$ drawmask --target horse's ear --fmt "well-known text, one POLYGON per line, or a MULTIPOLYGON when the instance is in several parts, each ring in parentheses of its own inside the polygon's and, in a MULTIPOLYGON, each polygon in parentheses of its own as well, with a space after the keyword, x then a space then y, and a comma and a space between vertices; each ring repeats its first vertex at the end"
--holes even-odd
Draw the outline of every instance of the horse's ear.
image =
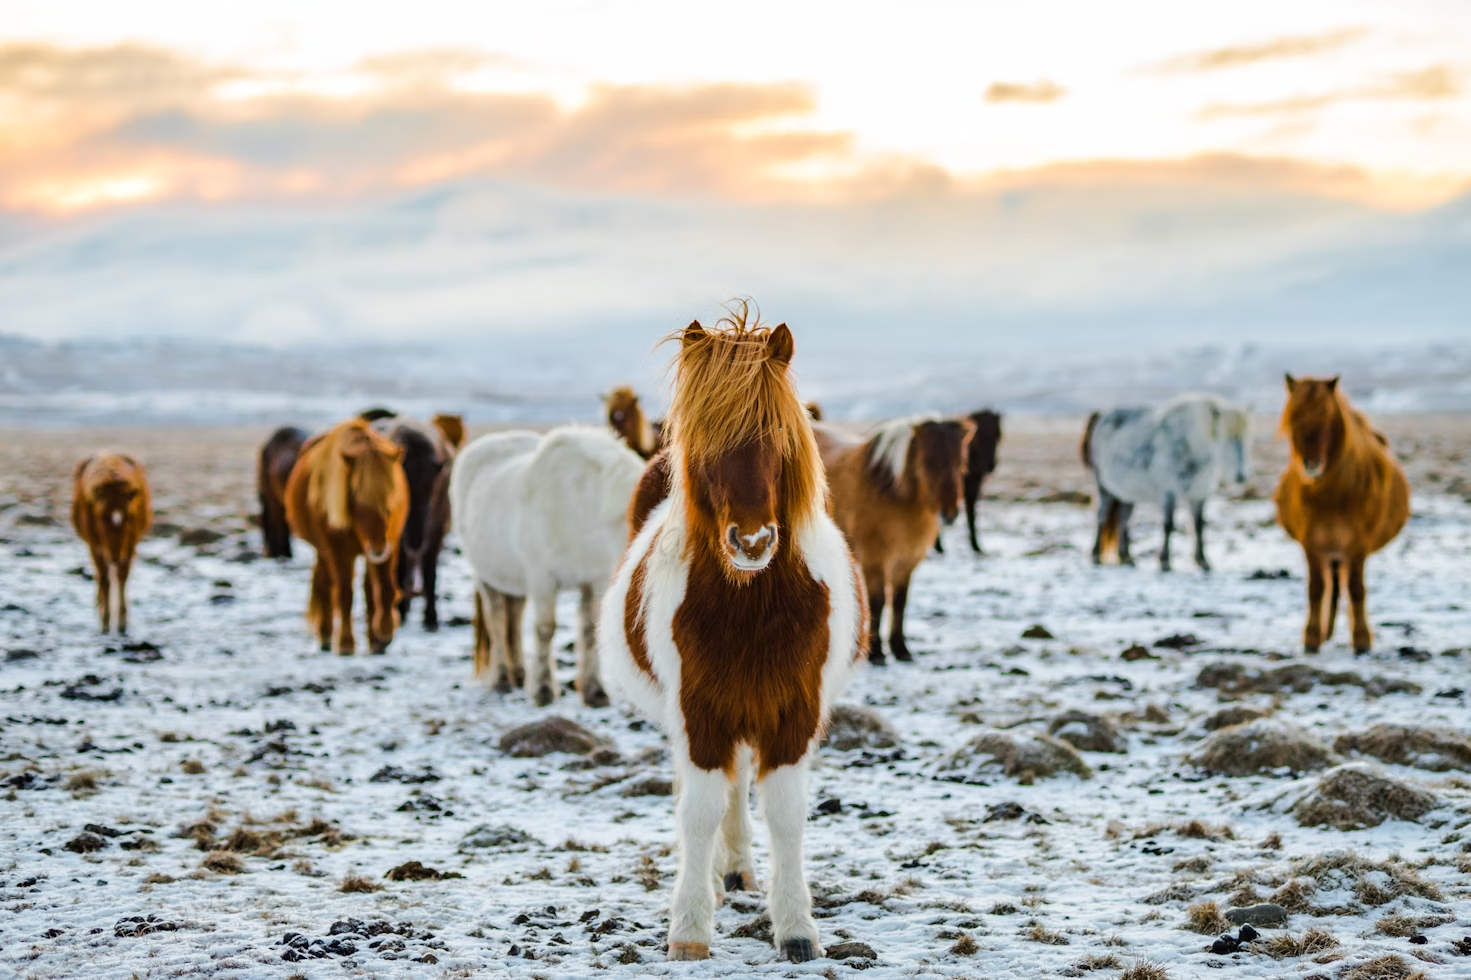
POLYGON ((784 366, 789 364, 794 353, 794 339, 788 326, 783 322, 774 327, 767 339, 766 345, 769 358, 773 361, 784 366))
POLYGON ((1326 381, 1326 386, 1329 392, 1331 393, 1335 392, 1340 378, 1340 376, 1336 375, 1326 381))
POLYGON ((1295 389, 1297 381, 1290 373, 1285 373, 1285 380, 1287 392, 1292 393, 1295 389))
POLYGON ((693 320, 684 330, 682 336, 682 346, 686 347, 698 341, 706 336, 706 332, 697 319, 693 320))

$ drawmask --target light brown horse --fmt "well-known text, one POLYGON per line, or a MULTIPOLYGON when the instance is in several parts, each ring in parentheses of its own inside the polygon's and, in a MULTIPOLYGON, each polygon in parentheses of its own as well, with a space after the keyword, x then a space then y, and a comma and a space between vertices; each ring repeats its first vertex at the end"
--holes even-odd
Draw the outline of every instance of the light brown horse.
POLYGON ((814 426, 831 489, 833 516, 844 532, 863 572, 870 612, 869 657, 872 664, 886 663, 879 630, 886 601, 890 608, 889 650, 897 661, 913 660, 904 636, 904 618, 910 577, 937 538, 941 520, 950 525, 958 516, 969 441, 975 430, 971 420, 901 419, 884 424, 872 437, 862 441, 821 425, 814 426))
POLYGON ((1305 651, 1313 653, 1333 634, 1342 581, 1346 578, 1353 646, 1357 653, 1372 649, 1372 635, 1365 607, 1364 565, 1368 556, 1387 545, 1406 524, 1409 514, 1409 483, 1384 438, 1349 402, 1338 386, 1338 379, 1299 379, 1286 375, 1288 398, 1280 425, 1291 441, 1291 458, 1274 494, 1279 524, 1303 547, 1308 565, 1308 616, 1303 639, 1305 651), (1331 581, 1326 611, 1327 623, 1323 626, 1325 579, 1331 581))
POLYGON ((353 587, 356 559, 365 556, 364 592, 370 650, 381 653, 391 641, 399 623, 397 574, 398 546, 408 514, 409 500, 407 481, 401 464, 402 450, 360 418, 354 418, 305 443, 286 488, 287 517, 294 533, 317 550, 307 616, 324 652, 335 647, 339 654, 353 654, 357 648, 352 623, 353 587))
POLYGON ((632 449, 646 460, 652 458, 662 446, 662 424, 649 420, 643 411, 637 395, 630 386, 618 386, 604 396, 608 424, 624 441, 632 449))
POLYGON ((669 960, 705 959, 710 955, 717 890, 745 890, 756 886, 748 797, 753 769, 771 837, 769 899, 772 937, 783 959, 802 962, 823 955, 803 866, 802 840, 808 812, 807 771, 833 699, 842 692, 862 654, 862 588, 844 538, 827 513, 822 462, 788 370, 795 346, 789 328, 749 326, 744 303, 713 331, 693 322, 682 334, 670 412, 669 502, 653 512, 625 555, 602 607, 597 640, 606 683, 654 719, 669 736, 677 783, 676 830, 680 858, 668 933, 669 960))
POLYGON ((130 455, 116 453, 100 453, 79 462, 74 471, 72 513, 73 527, 89 548, 94 566, 97 594, 96 600, 101 632, 107 633, 114 622, 118 633, 126 633, 128 617, 126 585, 138 542, 148 531, 152 523, 151 492, 143 466, 130 455))

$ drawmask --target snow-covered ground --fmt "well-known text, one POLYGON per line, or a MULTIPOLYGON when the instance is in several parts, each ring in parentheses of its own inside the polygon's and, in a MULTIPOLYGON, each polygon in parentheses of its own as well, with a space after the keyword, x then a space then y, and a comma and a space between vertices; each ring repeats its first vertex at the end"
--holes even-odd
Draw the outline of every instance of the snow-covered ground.
MULTIPOLYGON (((1136 528, 1138 568, 1091 566, 1091 509, 1066 503, 983 502, 985 558, 969 553, 959 528, 920 570, 911 594, 909 637, 917 662, 862 672, 845 700, 873 708, 898 732, 895 748, 823 749, 815 772, 806 850, 824 943, 867 943, 877 957, 785 965, 760 935, 761 897, 736 894, 718 913, 714 958, 706 964, 663 964, 663 940, 674 867, 672 801, 656 779, 670 773, 662 736, 621 707, 593 711, 567 695, 546 711, 485 690, 470 679, 470 632, 461 619, 436 635, 409 623, 386 655, 343 658, 316 652, 302 625, 310 561, 254 561, 255 536, 239 531, 195 548, 158 536, 146 542, 132 581, 133 647, 96 636, 83 546, 27 503, 0 512, 0 909, 0 973, 24 977, 747 976, 995 977, 1112 976, 1141 960, 1162 964, 1169 976, 1326 977, 1388 953, 1433 977, 1471 976, 1471 962, 1451 945, 1471 929, 1470 775, 1385 766, 1390 774, 1428 788, 1445 804, 1428 817, 1353 831, 1304 828, 1272 800, 1313 783, 1316 773, 1207 776, 1184 761, 1227 696, 1195 682, 1205 666, 1226 662, 1266 670, 1292 663, 1410 682, 1396 694, 1343 683, 1243 697, 1325 740, 1382 722, 1469 728, 1471 506, 1455 496, 1419 494, 1409 528, 1368 570, 1376 651, 1356 658, 1340 635, 1314 659, 1298 651, 1304 604, 1300 555, 1273 524, 1270 502, 1251 498, 1213 503, 1209 547, 1216 571, 1157 572, 1150 514, 1136 528), (1326 928, 1341 945, 1300 957, 1206 953, 1213 937, 1184 929, 1188 905, 1255 888, 1264 901, 1310 858, 1352 849, 1372 863, 1397 855, 1418 892, 1380 904, 1327 875, 1286 931, 1326 928), (1126 754, 1083 753, 1093 774, 1023 780, 985 773, 978 785, 942 780, 947 759, 985 729, 1034 734, 1068 708, 1106 715, 1122 729, 1126 754), (512 758, 498 746, 506 730, 553 714, 568 717, 610 742, 617 756, 512 758), (1389 915, 1429 916, 1424 945, 1374 930, 1389 915), (460 878, 388 882, 386 872, 413 860, 460 878), (66 849, 90 826, 106 846, 88 853, 66 849), (1153 645, 1174 634, 1195 634, 1184 650, 1153 645), (378 891, 341 891, 350 875, 366 878, 378 891), (1149 647, 1149 659, 1120 659, 1134 643, 1149 647), (1055 639, 1021 639, 1036 624, 1055 639)), ((445 616, 469 615, 467 566, 450 551, 442 578, 445 616)), ((1359 872, 1395 892, 1392 872, 1359 872)), ((570 650, 570 603, 556 643, 570 650)), ((758 875, 766 875, 764 834, 758 822, 758 875)))

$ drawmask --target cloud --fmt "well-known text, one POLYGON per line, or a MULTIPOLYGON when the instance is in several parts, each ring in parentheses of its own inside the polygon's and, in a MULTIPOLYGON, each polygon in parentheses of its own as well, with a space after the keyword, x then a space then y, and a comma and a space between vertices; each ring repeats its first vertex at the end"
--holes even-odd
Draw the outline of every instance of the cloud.
POLYGON ((1462 90, 1458 73, 1447 65, 1436 65, 1422 70, 1400 73, 1373 84, 1358 87, 1298 96, 1258 103, 1225 103, 1206 106, 1197 113, 1198 119, 1207 120, 1225 117, 1296 114, 1316 111, 1338 103, 1354 101, 1432 101, 1457 98, 1462 90))
POLYGON ((302 79, 254 74, 135 44, 85 50, 14 44, 0 49, 0 110, 8 104, 17 112, 0 114, 0 147, 16 148, 0 157, 0 206, 67 211, 105 203, 179 196, 348 195, 471 175, 509 178, 596 193, 681 194, 772 197, 800 185, 793 172, 823 162, 852 162, 852 135, 818 130, 804 120, 816 109, 812 91, 797 84, 603 85, 591 89, 582 105, 566 108, 548 94, 473 90, 459 83, 483 67, 517 67, 503 56, 467 49, 412 51, 366 59, 351 67, 349 85, 326 92, 303 87, 302 79))
POLYGON ((1066 94, 1066 90, 1049 80, 1041 80, 1034 83, 1019 83, 997 82, 990 84, 984 95, 985 102, 995 104, 1016 102, 1021 103, 1049 103, 1057 100, 1066 94))
POLYGON ((1362 27, 1350 27, 1318 34, 1281 37, 1261 42, 1223 47, 1189 54, 1170 59, 1155 66, 1155 70, 1170 73, 1206 72, 1245 66, 1266 61, 1313 56, 1335 50, 1356 41, 1368 32, 1362 27))

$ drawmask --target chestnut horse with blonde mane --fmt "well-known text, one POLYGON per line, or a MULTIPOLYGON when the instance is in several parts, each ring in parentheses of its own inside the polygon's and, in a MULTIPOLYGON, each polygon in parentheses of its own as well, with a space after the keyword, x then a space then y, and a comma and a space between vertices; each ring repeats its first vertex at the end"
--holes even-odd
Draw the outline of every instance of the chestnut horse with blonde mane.
POLYGON ((1367 557, 1385 547, 1408 521, 1410 488, 1406 476, 1390 450, 1388 442, 1348 400, 1338 386, 1338 379, 1299 379, 1286 375, 1288 397, 1280 426, 1291 442, 1291 458, 1274 493, 1278 522, 1303 547, 1308 565, 1308 615, 1303 637, 1305 651, 1315 654, 1333 633, 1342 584, 1346 578, 1353 649, 1360 653, 1372 648, 1372 634, 1365 607, 1364 567, 1367 557), (1325 620, 1323 625, 1325 585, 1330 584, 1325 620))
POLYGON ((398 548, 409 510, 408 484, 401 464, 402 450, 360 417, 343 422, 305 444, 286 486, 287 518, 294 533, 316 550, 307 616, 324 652, 334 648, 342 655, 355 653, 356 643, 352 622, 353 588, 357 557, 365 557, 364 589, 369 645, 372 652, 384 652, 399 625, 397 570, 398 548))
POLYGON ((605 678, 611 689, 654 719, 670 738, 676 774, 676 820, 679 861, 668 935, 669 960, 705 959, 710 955, 717 893, 755 888, 748 794, 753 770, 771 836, 769 907, 774 942, 784 959, 804 962, 822 954, 803 866, 802 839, 808 811, 807 772, 833 701, 846 686, 862 652, 861 581, 842 535, 827 513, 824 474, 814 437, 788 371, 795 344, 785 323, 771 329, 749 325, 744 303, 712 331, 692 322, 681 334, 669 423, 668 497, 652 511, 629 547, 604 603, 597 637, 605 678))
POLYGON ((96 600, 101 632, 107 633, 114 623, 119 634, 126 633, 128 616, 126 585, 138 542, 148 531, 152 523, 151 492, 143 466, 130 455, 116 453, 100 453, 79 462, 74 471, 72 518, 73 527, 89 548, 94 565, 97 594, 96 600))
POLYGON ((609 425, 623 440, 628 446, 646 460, 652 458, 663 445, 663 423, 650 421, 643 411, 637 395, 630 386, 618 386, 603 396, 609 425))
POLYGON ((862 441, 822 425, 814 427, 832 490, 833 514, 862 569, 869 605, 869 660, 876 665, 886 663, 880 636, 881 619, 888 597, 890 609, 889 650, 897 661, 913 660, 904 636, 904 618, 910 577, 938 537, 941 520, 948 526, 958 517, 969 442, 975 427, 969 419, 909 418, 884 423, 872 437, 862 441))

